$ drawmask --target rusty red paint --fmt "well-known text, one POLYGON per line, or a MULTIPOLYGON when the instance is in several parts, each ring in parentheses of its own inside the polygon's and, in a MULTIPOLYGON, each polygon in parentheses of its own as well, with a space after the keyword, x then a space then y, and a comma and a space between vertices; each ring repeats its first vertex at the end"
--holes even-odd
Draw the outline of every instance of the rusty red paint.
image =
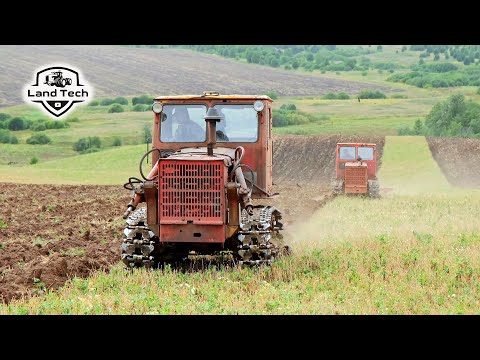
POLYGON ((225 224, 226 211, 225 206, 225 185, 227 178, 227 169, 221 159, 210 158, 204 157, 208 159, 201 160, 159 159, 159 185, 158 212, 160 224, 214 224, 221 225, 225 224))
POLYGON ((367 165, 367 169, 368 179, 376 179, 376 171, 377 157, 376 144, 368 143, 338 143, 336 150, 336 179, 343 179, 345 176, 345 169, 340 166, 345 163, 354 161, 356 160, 344 160, 340 159, 340 148, 344 146, 351 146, 355 147, 355 159, 358 155, 358 147, 368 147, 373 148, 373 160, 362 160, 362 163, 365 163, 367 165))
POLYGON ((186 224, 165 224, 160 226, 160 236, 159 238, 161 242, 177 242, 200 243, 223 243, 225 240, 225 225, 208 225, 186 224))
MULTIPOLYGON (((266 96, 238 96, 234 95, 226 96, 211 96, 203 97, 187 95, 182 97, 160 97, 156 98, 164 104, 180 104, 184 103, 193 104, 205 104, 207 108, 212 107, 218 104, 225 104, 224 100, 232 104, 253 104, 255 100, 259 99, 264 102, 265 106, 259 115, 259 127, 258 140, 254 143, 232 142, 226 143, 222 142, 221 146, 234 149, 239 146, 243 146, 245 150, 245 157, 242 162, 250 166, 257 175, 257 186, 266 191, 267 193, 272 194, 273 190, 272 185, 272 166, 273 154, 272 147, 273 141, 271 127, 271 108, 272 100, 266 96)), ((206 147, 206 142, 190 143, 164 143, 160 141, 159 127, 159 114, 154 114, 153 141, 152 146, 161 150, 178 150, 183 148, 198 147, 206 147)), ((251 198, 261 198, 266 196, 255 188, 251 198)), ((155 151, 152 155, 153 164, 158 160, 158 155, 155 151)))

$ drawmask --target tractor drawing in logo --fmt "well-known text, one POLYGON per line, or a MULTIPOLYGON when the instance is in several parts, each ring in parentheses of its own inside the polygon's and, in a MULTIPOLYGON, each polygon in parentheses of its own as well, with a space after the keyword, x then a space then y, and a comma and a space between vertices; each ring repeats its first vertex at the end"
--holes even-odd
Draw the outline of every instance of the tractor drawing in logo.
POLYGON ((52 77, 52 80, 49 79, 50 75, 46 75, 46 81, 43 83, 52 86, 60 87, 64 87, 67 85, 71 85, 72 83, 72 79, 70 78, 63 78, 62 73, 61 71, 55 71, 51 73, 52 77))

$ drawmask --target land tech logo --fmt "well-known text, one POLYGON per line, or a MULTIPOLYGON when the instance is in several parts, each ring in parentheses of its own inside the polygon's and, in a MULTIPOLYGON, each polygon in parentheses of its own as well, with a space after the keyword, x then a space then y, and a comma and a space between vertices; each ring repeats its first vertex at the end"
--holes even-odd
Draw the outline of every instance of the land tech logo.
POLYGON ((85 81, 78 70, 70 66, 48 66, 41 69, 34 74, 34 84, 26 86, 23 91, 24 99, 27 102, 37 103, 50 114, 59 118, 66 114, 76 104, 87 102, 93 95, 93 90, 85 81))

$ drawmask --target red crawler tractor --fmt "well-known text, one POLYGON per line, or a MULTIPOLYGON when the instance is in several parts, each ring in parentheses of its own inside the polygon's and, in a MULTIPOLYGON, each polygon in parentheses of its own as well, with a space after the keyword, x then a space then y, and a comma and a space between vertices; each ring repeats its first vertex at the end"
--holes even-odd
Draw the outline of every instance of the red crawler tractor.
POLYGON ((334 194, 348 194, 352 193, 357 194, 367 194, 371 197, 379 197, 379 183, 376 174, 376 163, 377 157, 376 144, 364 143, 338 143, 336 150, 336 176, 333 182, 333 188, 334 194))
POLYGON ((282 254, 290 252, 288 247, 280 245, 279 232, 282 228, 280 211, 274 207, 255 204, 253 200, 272 197, 272 100, 267 96, 223 95, 213 92, 204 92, 203 95, 169 96, 156 97, 153 104, 154 120, 152 147, 140 160, 140 173, 143 179, 130 178, 124 187, 132 191, 132 198, 124 215, 127 220, 122 247, 122 260, 129 267, 155 267, 166 262, 190 259, 229 259, 245 265, 269 263, 282 254), (146 177, 142 171, 142 163, 151 152, 153 168, 146 177), (146 202, 146 207, 135 209, 140 202, 146 202))

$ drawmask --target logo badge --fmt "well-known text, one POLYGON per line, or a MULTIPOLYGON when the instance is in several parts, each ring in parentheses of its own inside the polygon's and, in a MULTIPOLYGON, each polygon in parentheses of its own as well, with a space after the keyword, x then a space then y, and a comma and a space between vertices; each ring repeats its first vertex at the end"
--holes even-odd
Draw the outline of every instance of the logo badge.
POLYGON ((49 114, 59 118, 63 116, 77 104, 87 102, 93 95, 93 90, 85 81, 81 75, 79 70, 69 66, 70 67, 62 66, 48 66, 36 72, 34 76, 34 84, 25 87, 23 93, 25 101, 40 104, 45 111, 49 114))

